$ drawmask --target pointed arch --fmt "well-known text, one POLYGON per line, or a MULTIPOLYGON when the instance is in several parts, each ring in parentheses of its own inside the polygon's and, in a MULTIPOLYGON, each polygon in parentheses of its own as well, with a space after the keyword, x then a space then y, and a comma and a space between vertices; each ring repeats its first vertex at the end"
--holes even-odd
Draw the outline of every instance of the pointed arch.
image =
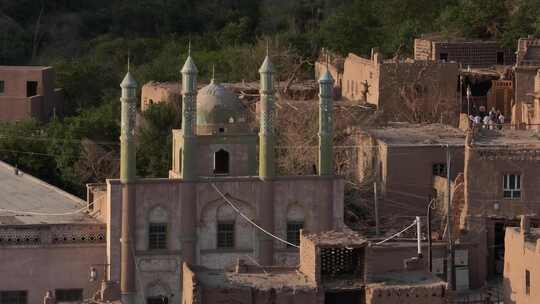
POLYGON ((229 174, 230 164, 229 165, 230 160, 230 156, 229 152, 223 149, 220 149, 214 153, 214 174, 229 174))

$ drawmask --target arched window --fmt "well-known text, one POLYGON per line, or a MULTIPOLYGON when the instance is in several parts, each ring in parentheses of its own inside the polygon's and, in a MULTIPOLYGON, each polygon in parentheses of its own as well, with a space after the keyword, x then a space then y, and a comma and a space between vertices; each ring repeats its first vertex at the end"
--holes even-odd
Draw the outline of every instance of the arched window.
POLYGON ((229 174, 229 152, 226 151, 222 149, 221 149, 214 153, 214 174, 229 174))
POLYGON ((158 206, 154 208, 150 211, 149 217, 148 232, 148 250, 160 250, 167 249, 168 231, 168 216, 167 211, 163 208, 158 206))
MULTIPOLYGON (((286 230, 287 234, 287 241, 292 244, 299 245, 300 243, 300 230, 304 229, 305 223, 305 216, 303 207, 299 203, 294 203, 289 205, 287 209, 287 226, 286 230)), ((288 248, 292 245, 287 245, 288 248)))
POLYGON ((227 204, 222 204, 217 210, 217 248, 235 248, 235 234, 236 214, 234 210, 227 204))

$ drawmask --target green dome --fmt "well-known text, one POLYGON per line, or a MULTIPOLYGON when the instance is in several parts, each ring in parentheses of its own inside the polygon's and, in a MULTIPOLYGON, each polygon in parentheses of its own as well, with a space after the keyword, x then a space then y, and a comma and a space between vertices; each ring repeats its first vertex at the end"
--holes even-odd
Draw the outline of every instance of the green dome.
POLYGON ((246 119, 246 115, 244 106, 240 102, 236 95, 221 85, 213 82, 199 90, 197 97, 197 125, 218 125, 244 123, 246 119))

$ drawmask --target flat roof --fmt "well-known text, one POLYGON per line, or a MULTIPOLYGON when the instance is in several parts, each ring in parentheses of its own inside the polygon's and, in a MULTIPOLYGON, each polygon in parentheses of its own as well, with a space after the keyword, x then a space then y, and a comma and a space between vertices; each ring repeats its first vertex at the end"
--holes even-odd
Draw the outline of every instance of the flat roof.
POLYGON ((510 148, 514 148, 518 149, 529 148, 540 149, 540 131, 528 130, 516 130, 508 129, 498 130, 480 129, 476 136, 475 134, 473 145, 476 146, 486 146, 510 148))
POLYGON ((434 124, 415 124, 398 122, 394 122, 382 127, 363 129, 359 130, 390 146, 439 146, 443 145, 464 146, 465 142, 465 133, 460 129, 450 126, 436 123, 434 124))
POLYGON ((323 246, 355 246, 355 247, 367 245, 368 242, 366 238, 355 232, 349 229, 345 229, 342 231, 327 231, 319 233, 311 234, 305 234, 304 237, 314 242, 315 244, 323 246))
POLYGON ((4 66, 0 65, 0 70, 30 70, 34 71, 37 70, 41 70, 52 69, 52 66, 4 66))
POLYGON ((275 267, 264 267, 264 271, 252 272, 238 272, 208 269, 203 267, 192 267, 198 281, 202 283, 204 287, 223 288, 255 288, 261 290, 280 289, 303 290, 311 290, 317 288, 316 284, 295 268, 275 267))
POLYGON ((394 287, 399 286, 406 286, 429 285, 446 285, 446 283, 436 276, 432 274, 422 271, 400 271, 398 272, 389 272, 382 274, 376 274, 372 276, 370 283, 378 283, 384 286, 394 287))
POLYGON ((15 175, 15 168, 0 160, 0 225, 23 225, 46 224, 83 224, 100 223, 99 221, 89 216, 85 211, 81 212, 75 212, 85 208, 87 204, 83 200, 45 182, 21 171, 15 175), (25 212, 37 213, 31 214, 25 212))

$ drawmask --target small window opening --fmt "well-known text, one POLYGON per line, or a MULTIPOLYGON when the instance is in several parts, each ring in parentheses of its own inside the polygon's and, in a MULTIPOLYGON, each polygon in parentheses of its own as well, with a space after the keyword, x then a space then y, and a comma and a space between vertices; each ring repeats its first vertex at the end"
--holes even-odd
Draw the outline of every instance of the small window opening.
POLYGON ((448 62, 448 53, 440 53, 439 56, 440 61, 446 62, 447 60, 448 62))
POLYGON ((497 65, 504 65, 504 52, 500 51, 502 52, 497 52, 497 65))
POLYGON ((37 81, 27 81, 27 97, 31 97, 37 95, 37 91, 38 83, 37 81))
MULTIPOLYGON (((287 242, 291 243, 298 246, 300 243, 300 230, 303 229, 303 222, 288 222, 287 225, 287 242)), ((292 247, 291 245, 287 244, 287 247, 292 247)))
POLYGON ((445 163, 437 163, 432 165, 432 170, 434 176, 447 177, 447 168, 445 163))
POLYGON ((509 199, 520 199, 521 197, 521 176, 518 174, 505 174, 503 178, 503 197, 509 199))
POLYGON ((2 80, 0 80, 0 94, 4 94, 5 92, 5 82, 2 80))
POLYGON ((214 174, 229 174, 229 154, 226 150, 221 149, 214 153, 214 174))
POLYGON ((217 247, 220 248, 234 248, 235 226, 234 222, 218 222, 217 227, 217 247))
POLYGON ((149 223, 148 242, 148 247, 150 250, 154 250, 167 249, 167 223, 149 223))

